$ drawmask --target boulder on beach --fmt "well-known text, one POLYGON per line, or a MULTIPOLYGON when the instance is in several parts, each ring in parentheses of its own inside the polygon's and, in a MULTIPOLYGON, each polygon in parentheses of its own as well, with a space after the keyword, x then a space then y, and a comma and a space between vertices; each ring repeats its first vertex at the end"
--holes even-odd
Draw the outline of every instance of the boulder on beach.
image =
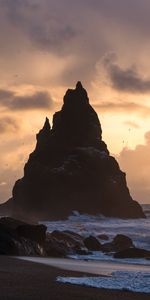
POLYGON ((60 231, 56 230, 51 233, 49 233, 48 232, 46 241, 47 253, 54 253, 55 248, 56 249, 56 253, 55 255, 57 256, 62 253, 63 256, 65 256, 67 252, 67 254, 75 254, 86 255, 89 253, 87 248, 86 248, 83 239, 84 241, 84 238, 78 234, 74 232, 67 230, 69 231, 60 231), (62 250, 60 250, 61 248, 62 245, 62 250))
POLYGON ((15 230, 18 226, 25 225, 26 225, 26 223, 20 220, 9 217, 1 217, 0 220, 0 224, 4 225, 5 226, 10 229, 15 230))
POLYGON ((58 239, 53 238, 50 236, 51 237, 47 237, 47 240, 46 238, 44 249, 45 247, 46 256, 51 257, 65 257, 69 254, 72 254, 72 252, 68 246, 62 241, 56 240, 58 239))
MULTIPOLYGON (((9 225, 0 224, 0 255, 4 255, 27 256, 41 256, 45 255, 44 249, 35 241, 31 239, 24 238, 23 236, 19 236, 17 232, 17 228, 15 229, 11 227, 9 227, 9 225)), ((18 221, 15 222, 15 219, 14 222, 17 223, 18 221)))
POLYGON ((121 259, 128 258, 133 258, 131 259, 138 258, 143 258, 150 259, 150 251, 144 249, 134 248, 128 248, 130 249, 126 249, 118 252, 114 254, 114 258, 123 258, 121 259))
POLYGON ((83 237, 76 233, 68 230, 69 231, 63 231, 55 230, 51 233, 51 237, 58 239, 56 240, 60 240, 64 241, 69 244, 73 246, 78 246, 76 245, 84 246, 83 239, 83 237))
POLYGON ((93 236, 90 236, 84 239, 84 244, 87 248, 88 250, 93 251, 100 251, 102 250, 102 246, 100 242, 97 238, 93 236))
POLYGON ((121 251, 129 248, 133 248, 134 246, 133 241, 132 243, 132 239, 127 236, 122 234, 119 234, 115 236, 112 242, 109 242, 102 245, 102 251, 105 252, 112 252, 121 251))
POLYGON ((85 246, 83 241, 84 239, 81 235, 69 230, 64 231, 60 231, 56 230, 52 232, 47 232, 47 227, 42 224, 38 225, 28 224, 19 220, 14 219, 9 217, 5 217, 0 219, 0 255, 31 256, 61 257, 65 257, 70 254, 76 254, 85 255, 90 254, 88 250, 85 246))
POLYGON ((34 225, 24 224, 26 225, 21 225, 16 228, 16 231, 19 236, 29 239, 38 243, 42 245, 44 242, 46 238, 46 233, 47 227, 44 225, 43 224, 39 225, 34 225))
POLYGON ((13 190, 13 196, 11 200, 0 207, 0 211, 6 211, 14 217, 25 220, 42 220, 63 219, 69 216, 75 210, 82 214, 84 213, 93 214, 102 214, 108 217, 131 218, 141 218, 145 217, 141 207, 137 202, 133 200, 129 192, 126 181, 126 174, 122 172, 115 158, 110 155, 106 145, 102 138, 102 128, 97 114, 90 104, 87 92, 79 81, 74 89, 68 89, 64 97, 64 102, 61 110, 55 113, 53 117, 53 124, 52 129, 47 117, 43 127, 37 135, 37 143, 34 151, 30 154, 29 159, 24 168, 24 176, 15 183, 13 190))

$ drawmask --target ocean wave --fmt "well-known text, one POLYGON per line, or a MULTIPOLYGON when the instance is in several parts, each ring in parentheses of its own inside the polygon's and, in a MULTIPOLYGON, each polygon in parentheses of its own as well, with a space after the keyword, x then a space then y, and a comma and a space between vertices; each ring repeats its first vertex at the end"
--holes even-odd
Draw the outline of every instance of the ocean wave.
POLYGON ((140 272, 120 271, 116 271, 111 274, 111 276, 103 277, 104 276, 90 277, 85 276, 83 277, 57 277, 58 282, 74 284, 79 285, 90 286, 90 287, 120 290, 138 292, 150 293, 150 272, 140 272))
MULTIPOLYGON (((62 220, 49 222, 45 222, 49 232, 56 230, 64 231, 68 229, 77 233, 85 237, 90 235, 97 236, 100 234, 106 234, 109 238, 109 242, 118 234, 122 234, 126 235, 131 238, 133 242, 136 247, 145 249, 150 250, 150 218, 142 219, 126 219, 110 218, 99 215, 96 216, 84 214, 84 215, 78 214, 80 212, 74 211, 72 215, 66 220, 62 220)), ((85 256, 85 257, 77 255, 71 258, 77 259, 81 259, 117 261, 111 256, 106 255, 101 252, 94 252, 89 256, 85 256)), ((128 259, 127 263, 150 264, 148 260, 132 259, 128 259)), ((148 210, 150 207, 150 205, 144 205, 144 209, 148 210)), ((124 264, 126 261, 124 259, 124 264)))

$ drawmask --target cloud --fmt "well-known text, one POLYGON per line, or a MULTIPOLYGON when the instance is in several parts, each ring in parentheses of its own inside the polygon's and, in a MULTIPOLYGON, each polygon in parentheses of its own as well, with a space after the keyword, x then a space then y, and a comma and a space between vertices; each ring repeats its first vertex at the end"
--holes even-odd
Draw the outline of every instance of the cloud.
MULTIPOLYGON (((0 64, 1 86, 8 87, 8 90, 0 90, 0 106, 2 113, 11 112, 13 116, 17 116, 20 112, 23 119, 31 119, 31 114, 39 107, 38 117, 32 118, 40 122, 41 111, 52 107, 53 102, 49 94, 39 94, 20 96, 9 90, 17 87, 17 91, 22 93, 22 86, 32 86, 34 90, 47 90, 51 89, 53 96, 59 100, 64 94, 66 87, 73 86, 77 80, 83 81, 88 89, 90 97, 96 101, 101 98, 107 101, 95 106, 104 113, 123 114, 114 119, 116 123, 120 125, 119 132, 126 129, 122 124, 123 120, 128 119, 127 114, 136 114, 140 117, 150 116, 150 110, 147 96, 140 93, 149 93, 150 71, 149 53, 150 47, 149 33, 150 23, 149 13, 150 9, 150 1, 144 0, 114 0, 85 0, 81 1, 65 0, 0 0, 0 29, 0 39, 1 43, 0 50, 0 64), (104 72, 98 73, 98 81, 95 67, 104 55, 110 51, 114 51, 120 59, 111 58, 105 67, 108 81, 103 81, 104 72), (31 113, 25 114, 23 113, 31 109, 31 113), (145 70, 147 78, 143 76, 145 70), (136 94, 137 98, 132 97, 136 94)), ((9 155, 12 144, 1 150, 0 157, 4 156, 5 152, 9 155)), ((15 153, 12 162, 16 166, 15 158, 19 155, 15 151, 19 148, 14 140, 15 153)), ((143 125, 143 128, 138 131, 146 131, 148 127, 148 120, 143 125)), ((28 126, 24 126, 21 133, 28 132, 28 126)), ((13 124, 11 129, 4 127, 2 131, 13 130, 13 124)), ((106 126, 106 131, 110 128, 110 134, 113 134, 112 128, 106 126)), ((114 143, 118 143, 120 137, 118 132, 117 138, 114 143)), ((3 134, 2 138, 7 140, 8 136, 3 134)), ((128 122, 127 126, 135 125, 128 122)), ((34 129, 34 121, 31 128, 34 129)), ((3 163, 1 163, 3 175, 3 163)))
POLYGON ((53 103, 52 99, 51 98, 47 92, 38 92, 32 95, 26 96, 15 96, 13 100, 11 101, 10 101, 8 106, 13 110, 20 110, 37 109, 46 109, 51 107, 53 103))
POLYGON ((123 171, 125 171, 127 175, 127 179, 129 186, 132 191, 133 197, 139 201, 146 202, 148 202, 150 198, 150 175, 149 177, 150 171, 150 154, 149 156, 150 150, 150 131, 149 131, 145 133, 145 145, 137 145, 135 149, 132 150, 128 148, 123 148, 123 149, 117 159, 123 171))
POLYGON ((54 5, 53 1, 47 1, 43 0, 41 4, 40 1, 31 1, 26 0, 22 1, 18 0, 4 0, 3 3, 3 8, 5 8, 6 15, 11 25, 15 27, 30 40, 30 42, 40 49, 48 51, 57 51, 62 53, 63 51, 67 52, 68 47, 65 47, 66 43, 69 43, 75 36, 76 38, 77 33, 70 21, 69 23, 65 17, 60 13, 58 18, 56 11, 58 11, 58 6, 54 5))
POLYGON ((18 168, 15 170, 8 166, 7 168, 4 168, 0 170, 0 204, 5 201, 9 199, 11 197, 12 193, 12 189, 14 184, 17 179, 18 178, 22 175, 21 172, 19 172, 18 168))
POLYGON ((8 184, 5 182, 0 182, 0 186, 4 186, 8 184))
MULTIPOLYGON (((11 196, 13 187, 16 180, 17 180, 23 176, 23 172, 24 166, 26 162, 28 159, 29 153, 31 153, 35 147, 35 138, 34 134, 30 131, 30 134, 24 134, 24 132, 21 127, 21 129, 18 133, 18 130, 15 135, 10 135, 8 131, 8 135, 4 139, 4 135, 1 135, 1 144, 0 151, 1 149, 0 162, 0 167, 1 165, 0 172, 0 203, 7 200, 11 196)), ((22 122, 21 124, 19 123, 22 127, 22 122)))
POLYGON ((145 105, 139 104, 134 102, 126 101, 127 102, 119 101, 110 102, 112 101, 105 101, 107 102, 102 102, 98 104, 96 104, 93 106, 101 112, 110 113, 115 113, 113 114, 120 113, 128 113, 133 114, 131 113, 138 114, 139 114, 146 117, 150 116, 150 107, 145 105))
POLYGON ((123 68, 118 65, 116 61, 116 56, 113 54, 109 54, 104 57, 104 58, 103 62, 105 67, 106 67, 111 83, 114 89, 115 89, 119 91, 130 93, 128 92, 137 93, 145 93, 150 92, 150 79, 143 78, 143 76, 139 74, 135 66, 132 66, 128 68, 123 68))
POLYGON ((8 100, 6 99, 13 97, 13 92, 12 91, 0 89, 0 99, 8 100))
POLYGON ((17 96, 13 91, 1 90, 0 91, 0 106, 7 108, 11 110, 24 110, 43 109, 52 108, 53 104, 53 101, 48 92, 42 92, 44 91, 39 92, 35 92, 35 93, 31 95, 17 96))
POLYGON ((18 121, 12 117, 8 116, 4 116, 6 117, 1 117, 0 120, 0 134, 3 134, 9 132, 7 133, 12 133, 10 132, 14 133, 18 131, 20 127, 18 121))
POLYGON ((132 121, 125 121, 124 124, 135 129, 139 129, 140 127, 136 122, 132 121))
POLYGON ((7 82, 12 80, 13 72, 19 74, 18 78, 13 78, 15 83, 28 83, 41 84, 36 75, 30 70, 49 68, 49 72, 44 73, 43 78, 53 85, 54 80, 56 85, 67 85, 67 82, 73 84, 74 78, 82 80, 89 86, 95 75, 95 65, 106 52, 114 50, 122 60, 126 57, 129 62, 139 61, 140 56, 148 59, 149 55, 149 30, 150 23, 148 14, 150 6, 147 1, 133 0, 132 6, 129 0, 124 1, 115 0, 115 3, 110 0, 103 1, 93 0, 74 1, 63 0, 59 1, 49 0, 0 0, 0 26, 6 30, 0 32, 1 47, 0 48, 0 57, 2 57, 1 70, 3 77, 7 82), (46 54, 55 56, 58 59, 55 63, 55 71, 51 65, 54 57, 49 57, 48 64, 46 61, 46 54), (60 73, 60 66, 59 59, 63 59, 64 63, 60 73), (141 31, 148 34, 138 35, 141 31), (59 70, 54 79, 56 69, 59 70), (143 46, 146 41, 146 47, 143 46))

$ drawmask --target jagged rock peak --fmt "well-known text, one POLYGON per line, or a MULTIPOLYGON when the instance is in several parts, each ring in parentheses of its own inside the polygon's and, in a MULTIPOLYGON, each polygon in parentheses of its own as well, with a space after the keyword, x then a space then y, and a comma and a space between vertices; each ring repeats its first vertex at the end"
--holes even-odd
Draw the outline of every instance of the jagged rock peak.
POLYGON ((12 213, 10 214, 20 219, 20 216, 31 217, 31 219, 36 216, 40 220, 44 219, 46 220, 67 218, 73 210, 83 214, 102 214, 108 217, 131 218, 138 218, 145 217, 142 209, 138 203, 132 199, 126 182, 125 173, 121 171, 117 162, 113 157, 109 155, 106 144, 102 140, 102 131, 99 119, 96 112, 89 103, 88 95, 81 82, 77 82, 75 89, 69 89, 64 97, 64 103, 61 110, 54 114, 52 131, 47 117, 44 125, 37 136, 37 142, 36 149, 30 154, 29 159, 24 168, 24 177, 17 181, 13 189, 13 197, 11 202, 6 203, 6 209, 11 206, 12 213))
POLYGON ((89 104, 89 99, 87 93, 87 92, 83 87, 81 82, 79 80, 76 85, 76 88, 74 89, 68 89, 64 97, 64 104, 68 106, 69 105, 82 105, 89 104))
POLYGON ((63 139, 63 144, 66 140, 67 142, 65 147, 74 147, 86 145, 94 145, 102 141, 102 131, 100 122, 96 113, 90 104, 86 90, 82 86, 81 82, 78 81, 76 85, 75 89, 68 89, 64 97, 64 103, 62 109, 54 114, 53 121, 53 127, 52 129, 53 133, 57 134, 57 139, 59 135, 59 144, 61 139, 63 139))
POLYGON ((50 132, 51 128, 50 123, 48 118, 46 116, 45 122, 42 129, 41 129, 37 135, 37 137, 43 135, 44 135, 50 132))
POLYGON ((76 85, 76 89, 78 89, 82 90, 83 88, 82 84, 79 80, 76 85))
POLYGON ((37 140, 37 144, 36 149, 44 148, 43 147, 46 142, 47 142, 47 138, 49 137, 51 129, 50 123, 48 118, 46 116, 45 122, 43 127, 36 136, 37 140))
POLYGON ((45 122, 43 128, 43 130, 50 131, 51 128, 50 123, 48 118, 46 116, 45 122))

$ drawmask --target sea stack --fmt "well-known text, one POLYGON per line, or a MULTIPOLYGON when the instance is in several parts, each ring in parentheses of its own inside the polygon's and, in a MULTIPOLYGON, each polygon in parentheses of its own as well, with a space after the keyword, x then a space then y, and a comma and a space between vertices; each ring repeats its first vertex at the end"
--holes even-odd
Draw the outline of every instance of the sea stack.
POLYGON ((37 135, 37 142, 35 150, 30 154, 29 159, 24 168, 24 177, 16 182, 13 191, 13 196, 9 203, 11 203, 12 216, 19 218, 32 218, 40 220, 50 220, 67 218, 73 211, 77 211, 82 214, 102 214, 108 217, 131 218, 140 218, 145 216, 140 205, 132 199, 127 186, 125 173, 121 171, 115 158, 110 155, 106 145, 102 139, 102 131, 100 122, 96 112, 89 103, 88 94, 79 81, 74 89, 68 89, 64 97, 64 102, 61 110, 53 115, 53 124, 52 129, 47 117, 43 127, 37 135))

